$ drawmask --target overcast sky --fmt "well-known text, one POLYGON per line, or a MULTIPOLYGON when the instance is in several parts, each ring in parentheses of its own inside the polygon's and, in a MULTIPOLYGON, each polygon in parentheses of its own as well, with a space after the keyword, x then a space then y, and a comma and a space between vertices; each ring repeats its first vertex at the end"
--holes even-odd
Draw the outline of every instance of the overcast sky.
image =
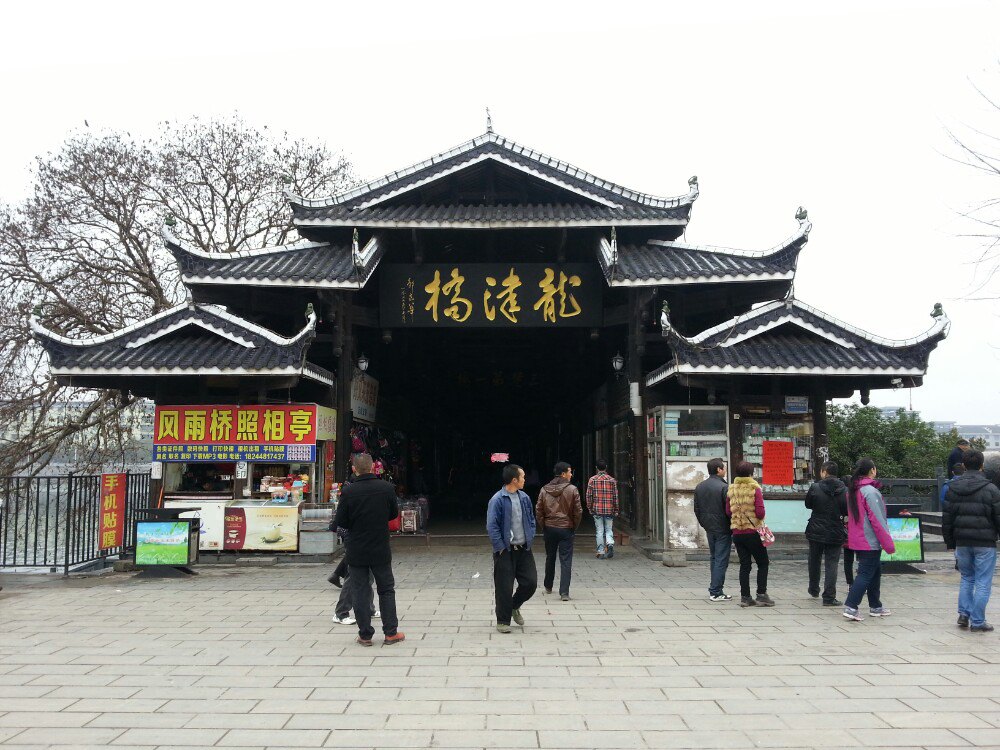
POLYGON ((496 3, 172 2, 168 4, 91 2, 5 4, 0 13, 0 78, 6 114, 0 146, 0 199, 15 200, 25 193, 32 157, 56 148, 73 127, 118 128, 139 135, 153 132, 158 121, 238 112, 253 124, 280 128, 343 149, 362 177, 377 177, 482 134, 488 105, 498 133, 633 189, 666 196, 686 193, 688 176, 698 175, 701 188, 686 240, 746 249, 767 249, 794 233, 796 206, 805 205, 815 226, 796 275, 796 297, 884 337, 907 338, 927 330, 933 303, 941 301, 953 322, 952 335, 933 354, 924 387, 912 391, 873 392, 872 404, 914 406, 928 419, 1000 423, 1000 336, 997 303, 967 301, 974 282, 978 244, 960 235, 977 230, 959 214, 1000 192, 1000 176, 989 181, 954 163, 948 127, 973 139, 972 127, 1000 136, 1000 115, 976 95, 973 84, 1000 99, 1000 5, 969 1, 837 2, 496 3))

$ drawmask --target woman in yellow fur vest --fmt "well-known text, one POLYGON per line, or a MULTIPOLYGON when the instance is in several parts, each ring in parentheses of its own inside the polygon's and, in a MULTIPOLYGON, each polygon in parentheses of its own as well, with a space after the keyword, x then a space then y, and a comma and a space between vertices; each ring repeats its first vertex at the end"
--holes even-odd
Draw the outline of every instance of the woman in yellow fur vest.
POLYGON ((753 465, 744 461, 737 465, 735 478, 727 493, 726 512, 730 517, 733 540, 740 562, 739 578, 741 589, 740 607, 759 606, 773 607, 775 602, 767 595, 767 582, 769 561, 767 549, 763 546, 757 530, 763 522, 765 511, 761 487, 753 478, 753 465), (757 584, 756 599, 750 594, 750 573, 753 562, 757 563, 757 584))

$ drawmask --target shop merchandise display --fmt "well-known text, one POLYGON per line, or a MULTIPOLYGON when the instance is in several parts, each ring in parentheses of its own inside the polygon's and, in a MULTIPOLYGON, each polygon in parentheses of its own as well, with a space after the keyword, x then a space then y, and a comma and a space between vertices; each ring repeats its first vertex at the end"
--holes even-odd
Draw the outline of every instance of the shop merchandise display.
MULTIPOLYGON (((372 473, 377 477, 392 484, 401 498, 399 502, 400 512, 396 520, 390 524, 390 530, 396 533, 427 533, 430 501, 425 492, 420 466, 421 445, 417 442, 410 440, 401 432, 388 430, 375 426, 356 423, 350 430, 349 437, 353 454, 366 452, 373 457, 372 473), (407 485, 407 451, 415 469, 413 487, 407 485), (416 494, 408 495, 407 490, 418 489, 416 494)), ((339 498, 340 486, 335 484, 330 490, 330 501, 336 503, 339 498)))

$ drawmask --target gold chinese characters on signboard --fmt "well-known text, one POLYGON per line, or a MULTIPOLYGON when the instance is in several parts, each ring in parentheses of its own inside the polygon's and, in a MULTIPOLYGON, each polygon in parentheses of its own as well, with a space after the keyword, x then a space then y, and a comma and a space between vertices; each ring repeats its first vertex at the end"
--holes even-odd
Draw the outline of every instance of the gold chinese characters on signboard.
POLYGON ((594 268, 583 264, 574 264, 558 266, 542 264, 455 264, 448 266, 422 266, 388 265, 384 270, 381 300, 384 325, 493 327, 570 325, 577 326, 593 326, 601 323, 601 279, 594 268))

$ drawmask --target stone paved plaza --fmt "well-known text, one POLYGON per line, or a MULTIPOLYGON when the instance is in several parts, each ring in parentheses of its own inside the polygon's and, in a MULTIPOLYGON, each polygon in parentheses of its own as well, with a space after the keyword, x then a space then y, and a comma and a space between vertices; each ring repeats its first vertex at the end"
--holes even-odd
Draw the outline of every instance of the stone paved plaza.
MULTIPOLYGON (((540 594, 525 606, 526 628, 503 636, 493 629, 490 554, 475 548, 397 549, 395 565, 404 644, 364 649, 353 643, 357 629, 330 623, 336 591, 326 581, 328 567, 293 564, 253 569, 203 565, 201 576, 180 580, 139 580, 126 573, 76 579, 0 576, 0 748, 74 747, 157 748, 404 748, 503 748, 1000 747, 1000 638, 959 631, 953 624, 957 576, 940 554, 927 575, 886 575, 882 590, 893 617, 852 624, 806 595, 804 562, 773 563, 770 592, 778 604, 773 610, 707 602, 707 563, 671 570, 626 550, 608 562, 577 552, 571 602, 540 594)), ((733 566, 727 590, 739 593, 733 566)))

